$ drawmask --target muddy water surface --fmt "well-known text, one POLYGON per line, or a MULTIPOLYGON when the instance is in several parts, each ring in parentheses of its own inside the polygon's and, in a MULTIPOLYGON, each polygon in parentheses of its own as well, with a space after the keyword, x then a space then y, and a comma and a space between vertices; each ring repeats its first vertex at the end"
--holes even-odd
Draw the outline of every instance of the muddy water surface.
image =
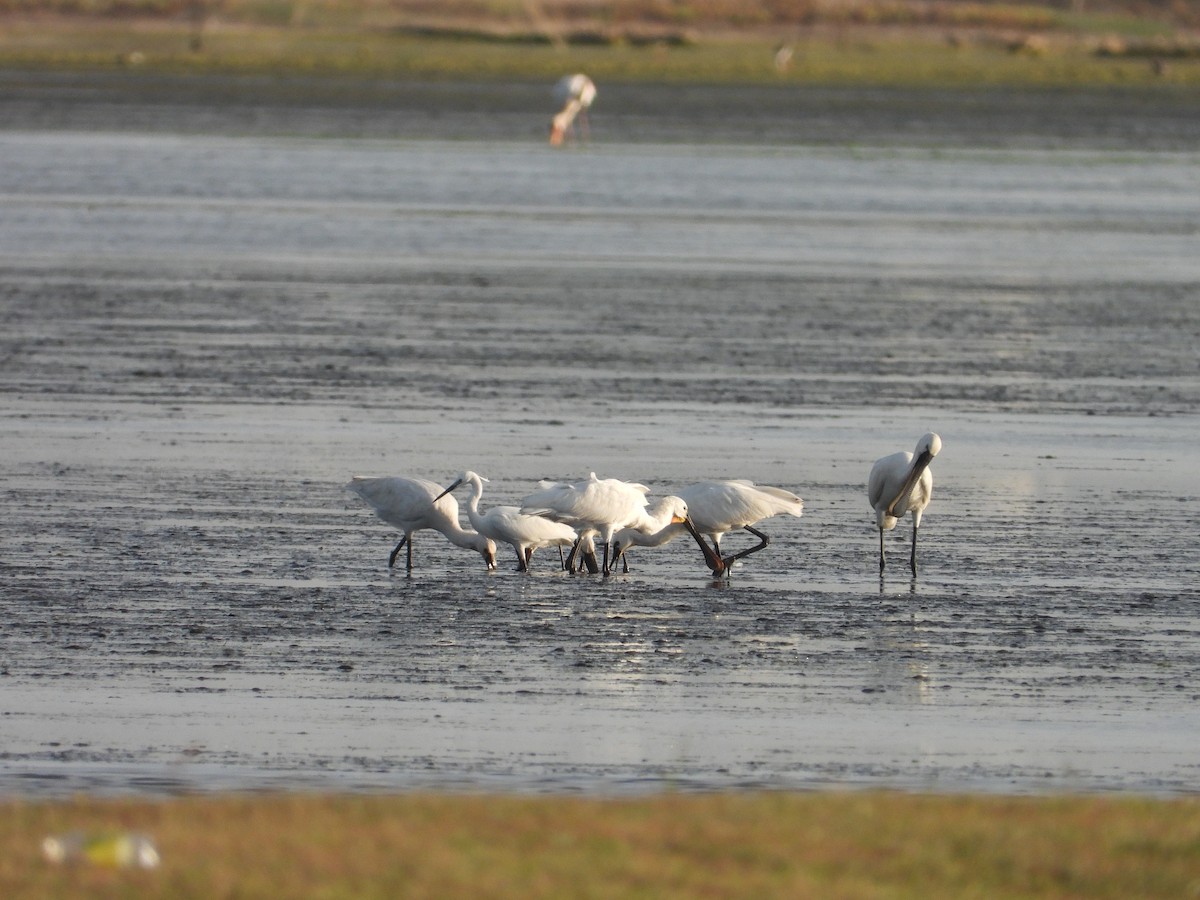
POLYGON ((960 147, 954 149, 603 143, 558 153, 520 141, 353 139, 46 129, 0 132, 0 377, 4 399, 0 432, 0 789, 10 793, 282 787, 628 791, 661 788, 873 786, 1025 792, 1064 789, 1189 792, 1200 786, 1200 625, 1195 526, 1200 517, 1197 205, 1200 157, 1172 149, 960 147), (622 476, 664 493, 698 478, 744 477, 793 489, 806 499, 805 517, 765 523, 773 543, 720 583, 709 578, 693 545, 635 550, 630 575, 570 578, 541 555, 531 576, 516 575, 503 548, 498 573, 434 535, 420 534, 411 579, 385 565, 396 536, 340 487, 353 474, 414 474, 447 483, 464 467, 490 477, 483 504, 517 501, 543 477, 622 476), (872 459, 912 445, 929 428, 943 435, 917 581, 906 575, 907 533, 888 535, 892 566, 880 580, 864 483, 872 459))

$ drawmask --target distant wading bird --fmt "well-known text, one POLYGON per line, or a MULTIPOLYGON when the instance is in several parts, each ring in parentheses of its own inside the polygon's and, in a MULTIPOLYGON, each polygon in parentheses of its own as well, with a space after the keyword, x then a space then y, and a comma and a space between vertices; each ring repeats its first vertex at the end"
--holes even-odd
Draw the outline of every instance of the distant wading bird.
POLYGON ((556 83, 554 90, 554 96, 562 106, 561 110, 553 117, 551 125, 550 142, 552 146, 560 146, 571 131, 577 118, 585 141, 589 136, 587 112, 596 97, 596 87, 590 78, 583 73, 565 76, 556 83))
POLYGON ((894 529, 897 523, 907 513, 911 513, 913 526, 910 559, 910 567, 914 578, 917 573, 917 536, 923 512, 931 500, 933 480, 930 464, 943 445, 937 433, 927 433, 919 440, 913 453, 901 451, 877 460, 871 469, 868 485, 869 502, 875 511, 880 540, 879 565, 881 576, 885 568, 884 532, 894 529))
POLYGON ((472 471, 465 471, 453 483, 438 495, 439 501, 463 484, 470 484, 472 492, 468 504, 468 517, 473 527, 481 534, 493 540, 510 544, 518 555, 518 571, 528 572, 533 550, 550 546, 573 546, 577 539, 575 531, 569 526, 550 519, 524 513, 516 506, 496 506, 481 514, 479 508, 485 478, 472 471))
POLYGON ((482 534, 461 528, 458 516, 458 504, 454 497, 439 497, 442 488, 434 482, 404 477, 370 477, 356 476, 345 488, 355 493, 371 507, 379 518, 401 531, 403 536, 390 555, 388 565, 393 568, 399 551, 407 545, 407 570, 410 574, 413 568, 412 537, 417 530, 428 529, 439 531, 455 546, 473 549, 482 554, 489 569, 495 568, 495 543, 482 534))
MULTIPOLYGON (((734 562, 765 548, 769 542, 768 535, 752 526, 765 519, 784 513, 800 517, 803 511, 803 499, 788 491, 777 487, 762 486, 743 480, 722 480, 696 483, 676 493, 686 503, 694 534, 714 575, 719 575, 728 570, 734 562), (725 534, 740 527, 759 538, 759 544, 725 558, 721 556, 720 541, 725 534), (713 547, 709 548, 700 535, 712 537, 713 547)), ((682 534, 683 530, 676 525, 669 525, 656 532, 640 532, 626 527, 614 536, 615 554, 621 558, 633 546, 661 546, 682 534)))

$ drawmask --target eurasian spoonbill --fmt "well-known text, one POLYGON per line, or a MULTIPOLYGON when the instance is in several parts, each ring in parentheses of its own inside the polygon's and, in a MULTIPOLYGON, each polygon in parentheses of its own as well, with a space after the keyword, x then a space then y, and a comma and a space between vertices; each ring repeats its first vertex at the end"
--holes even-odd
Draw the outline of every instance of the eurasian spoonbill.
POLYGON ((564 106, 552 119, 550 138, 550 143, 555 146, 561 145, 578 117, 579 122, 584 139, 588 138, 588 125, 587 112, 596 97, 596 87, 590 78, 582 73, 565 76, 556 83, 553 96, 564 106))
MULTIPOLYGON (((757 485, 747 480, 719 480, 695 483, 676 492, 687 505, 691 522, 710 569, 717 575, 726 572, 734 562, 761 550, 769 544, 768 535, 753 526, 762 520, 781 514, 789 514, 800 518, 803 511, 803 500, 790 491, 775 487, 757 485), (721 557, 720 543, 724 534, 740 527, 758 538, 759 544, 725 558, 721 557), (699 535, 707 535, 712 538, 714 548, 709 549, 699 535)), ((626 528, 614 536, 615 553, 621 557, 633 546, 659 547, 685 532, 678 525, 670 524, 663 529, 649 532, 626 528)))
POLYGON ((868 484, 869 502, 875 511, 880 540, 879 549, 879 565, 881 575, 885 568, 884 532, 894 529, 897 523, 907 513, 911 513, 913 525, 910 564, 913 577, 917 575, 917 535, 923 513, 931 500, 933 484, 933 476, 929 465, 942 447, 940 435, 931 432, 924 435, 918 442, 914 452, 902 451, 878 459, 871 469, 868 484))

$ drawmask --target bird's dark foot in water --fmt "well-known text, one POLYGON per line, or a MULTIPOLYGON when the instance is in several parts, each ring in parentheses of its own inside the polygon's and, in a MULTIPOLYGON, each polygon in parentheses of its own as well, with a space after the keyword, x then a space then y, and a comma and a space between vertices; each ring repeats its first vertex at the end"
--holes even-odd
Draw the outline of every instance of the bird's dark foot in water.
POLYGON ((714 555, 709 562, 709 566, 711 573, 714 578, 719 578, 726 577, 729 573, 731 560, 722 558, 714 555))

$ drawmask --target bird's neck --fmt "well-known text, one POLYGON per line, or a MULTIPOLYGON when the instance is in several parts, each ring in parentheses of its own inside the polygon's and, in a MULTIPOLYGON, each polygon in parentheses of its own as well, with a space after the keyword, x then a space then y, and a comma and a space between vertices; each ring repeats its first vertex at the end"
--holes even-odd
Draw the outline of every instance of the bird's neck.
POLYGON ((644 547, 657 547, 666 544, 681 534, 684 529, 682 525, 675 523, 670 523, 654 531, 641 531, 635 530, 627 534, 630 543, 644 547))
POLYGON ((475 531, 462 528, 458 523, 454 523, 454 527, 445 533, 446 538, 452 543, 461 548, 467 549, 482 550, 487 539, 475 531))
POLYGON ((564 107, 554 118, 554 126, 560 130, 566 130, 571 124, 581 108, 579 100, 571 99, 564 107))

